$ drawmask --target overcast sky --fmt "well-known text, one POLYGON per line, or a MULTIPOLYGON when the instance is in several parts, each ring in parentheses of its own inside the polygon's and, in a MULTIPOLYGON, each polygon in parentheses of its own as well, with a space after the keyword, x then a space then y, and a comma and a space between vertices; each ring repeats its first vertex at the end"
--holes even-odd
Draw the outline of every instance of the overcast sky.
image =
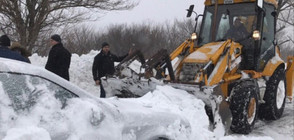
MULTIPOLYGON (((105 16, 101 17, 97 22, 92 23, 95 28, 103 28, 108 26, 112 24, 121 24, 126 23, 128 24, 148 22, 152 23, 159 24, 167 22, 173 22, 175 18, 176 19, 182 20, 186 18, 187 10, 191 4, 195 5, 194 11, 198 13, 203 13, 204 5, 204 0, 136 0, 139 1, 139 5, 131 10, 125 11, 112 11, 108 12, 105 16)), ((195 17, 194 15, 193 18, 195 17)))

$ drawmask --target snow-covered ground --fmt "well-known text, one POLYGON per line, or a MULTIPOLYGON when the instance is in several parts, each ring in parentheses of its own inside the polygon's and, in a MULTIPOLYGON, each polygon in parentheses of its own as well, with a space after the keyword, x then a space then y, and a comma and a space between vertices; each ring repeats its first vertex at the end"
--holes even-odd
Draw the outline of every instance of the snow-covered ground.
MULTIPOLYGON (((182 90, 176 89, 169 86, 157 86, 155 91, 147 93, 148 94, 135 101, 153 108, 163 108, 178 114, 188 120, 191 126, 191 135, 188 139, 203 139, 238 140, 294 140, 294 102, 287 102, 284 113, 281 119, 274 121, 264 121, 258 120, 255 125, 253 132, 248 135, 244 135, 232 134, 218 138, 215 137, 215 133, 210 131, 208 127, 208 119, 203 109, 204 104, 199 100, 194 98, 193 96, 182 90)), ((73 53, 70 69, 70 81, 81 88, 98 97, 99 97, 99 87, 95 86, 92 76, 92 64, 94 56, 99 52, 97 51, 91 51, 89 54, 79 56, 73 53)), ((23 129, 12 129, 7 132, 6 140, 17 140, 30 139, 36 140, 41 137, 44 139, 50 139, 47 131, 41 128, 31 127, 23 129), (18 136, 28 136, 25 138, 18 136), (30 134, 34 134, 36 136, 31 136, 30 134)), ((48 57, 41 57, 35 54, 33 54, 30 58, 33 65, 44 67, 48 57)), ((76 137, 71 137, 71 140, 80 139, 78 133, 76 137)), ((117 100, 114 98, 108 98, 107 100, 117 100)), ((133 99, 120 99, 123 100, 135 100, 133 99)), ((83 123, 81 119, 78 123, 83 123)), ((78 131, 84 131, 83 129, 78 131)), ((74 119, 69 117, 68 117, 70 119, 74 119)))

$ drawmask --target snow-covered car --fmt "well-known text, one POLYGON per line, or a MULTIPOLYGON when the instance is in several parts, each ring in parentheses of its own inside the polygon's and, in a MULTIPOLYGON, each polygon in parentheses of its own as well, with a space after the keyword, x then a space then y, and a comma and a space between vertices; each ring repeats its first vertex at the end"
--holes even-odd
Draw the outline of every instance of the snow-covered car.
POLYGON ((32 140, 37 139, 49 140, 52 139, 57 140, 76 139, 95 140, 99 139, 104 140, 116 140, 120 139, 133 140, 174 139, 184 139, 188 137, 191 131, 191 127, 188 121, 184 119, 180 116, 167 110, 154 110, 152 107, 125 99, 118 99, 114 97, 107 99, 100 99, 87 92, 73 84, 46 70, 44 68, 21 62, 3 58, 0 58, 0 139, 28 139, 32 140))

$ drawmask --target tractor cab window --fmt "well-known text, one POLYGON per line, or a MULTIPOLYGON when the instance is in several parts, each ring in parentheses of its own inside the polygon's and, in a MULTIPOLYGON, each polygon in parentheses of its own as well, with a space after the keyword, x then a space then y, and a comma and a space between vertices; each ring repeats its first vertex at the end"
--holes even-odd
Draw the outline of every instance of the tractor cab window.
POLYGON ((226 34, 230 28, 230 24, 229 20, 230 21, 227 14, 222 14, 221 16, 219 27, 217 31, 216 41, 217 40, 223 40, 223 39, 226 35, 226 34))
POLYGON ((210 40, 211 35, 210 37, 210 35, 212 23, 213 18, 212 13, 213 12, 211 7, 209 7, 207 11, 206 9, 205 16, 205 17, 202 24, 202 34, 201 32, 200 37, 198 41, 200 41, 197 43, 201 44, 200 46, 209 42, 210 40))
POLYGON ((216 17, 216 19, 212 19, 215 17, 214 6, 210 6, 206 7, 205 11, 204 15, 205 14, 202 25, 198 42, 198 46, 201 46, 207 43, 217 41, 222 41, 228 39, 232 39, 237 42, 248 37, 256 27, 256 19, 255 4, 253 3, 241 3, 243 4, 225 5, 219 5, 216 17), (214 25, 215 23, 215 27, 213 27, 214 25))
POLYGON ((261 55, 260 56, 259 66, 261 70, 262 69, 264 68, 267 61, 273 57, 275 52, 275 47, 273 41, 274 43, 274 31, 275 27, 274 22, 275 18, 272 14, 273 11, 274 13, 274 7, 267 4, 264 5, 266 9, 265 12, 265 14, 263 28, 262 39, 262 43, 260 51, 261 55))

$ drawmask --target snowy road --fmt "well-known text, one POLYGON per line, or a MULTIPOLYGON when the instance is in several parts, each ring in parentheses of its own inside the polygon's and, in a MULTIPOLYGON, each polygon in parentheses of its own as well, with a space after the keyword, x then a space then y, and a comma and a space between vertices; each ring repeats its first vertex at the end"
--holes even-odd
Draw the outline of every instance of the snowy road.
POLYGON ((264 121, 258 120, 253 131, 249 136, 269 136, 275 139, 276 140, 294 140, 294 103, 292 100, 292 103, 289 102, 286 104, 283 116, 279 119, 274 121, 264 121))

